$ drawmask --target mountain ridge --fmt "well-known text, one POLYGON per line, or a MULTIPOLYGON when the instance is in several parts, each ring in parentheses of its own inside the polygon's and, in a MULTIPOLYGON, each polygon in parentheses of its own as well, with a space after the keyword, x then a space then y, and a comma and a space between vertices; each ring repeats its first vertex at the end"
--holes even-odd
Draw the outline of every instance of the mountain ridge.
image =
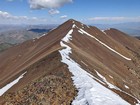
MULTIPOLYGON (((8 83, 15 79, 26 71, 27 72, 23 78, 6 93, 15 92, 16 94, 16 88, 20 90, 28 84, 33 82, 39 78, 41 78, 45 75, 49 76, 53 74, 53 76, 57 76, 61 77, 60 73, 61 74, 70 81, 71 81, 69 85, 72 87, 73 83, 72 85, 71 75, 74 83, 75 83, 73 78, 79 73, 73 74, 76 71, 81 70, 85 72, 81 72, 87 79, 89 75, 91 76, 90 81, 96 84, 101 88, 112 92, 109 94, 119 94, 120 100, 124 99, 126 104, 131 103, 129 104, 134 104, 139 103, 140 96, 139 94, 140 92, 138 88, 140 85, 140 80, 137 78, 140 78, 140 69, 138 68, 139 60, 138 55, 139 57, 140 44, 139 40, 135 39, 136 38, 129 37, 125 34, 113 29, 105 30, 106 31, 101 31, 95 27, 85 25, 77 21, 70 19, 63 24, 58 27, 47 34, 35 39, 27 41, 19 45, 13 47, 5 51, 0 54, 0 60, 3 61, 0 65, 0 69, 2 73, 0 75, 0 88, 4 87, 8 83), (132 40, 134 42, 127 43, 132 40), (116 37, 112 35, 115 33, 116 37), (118 40, 122 37, 121 41, 118 40), (64 76, 68 74, 68 77, 64 76)), ((94 102, 94 100, 85 98, 81 99, 77 98, 79 97, 78 95, 72 103, 76 105, 79 103, 87 103, 92 105, 94 102), (77 102, 76 99, 82 100, 77 102), (84 99, 86 101, 81 101, 84 99)), ((76 83, 71 92, 70 90, 69 92, 74 95, 71 95, 70 101, 67 101, 68 103, 72 101, 76 95, 76 90, 84 87, 79 87, 76 83)), ((107 102, 112 102, 117 104, 117 101, 113 101, 107 100, 107 102)), ((9 98, 5 101, 13 103, 9 98)), ((103 97, 101 93, 96 90, 98 96, 99 94, 103 97)), ((96 104, 99 102, 98 100, 95 100, 96 104)), ((82 76, 81 78, 79 74, 79 79, 82 80, 82 76)), ((96 89, 96 85, 95 88, 93 87, 90 89, 96 89)), ((3 96, 9 97, 8 95, 3 96)), ((81 84, 81 86, 86 86, 81 84)), ((53 102, 49 100, 52 104, 53 102)), ((88 91, 92 93, 92 91, 88 91)), ((80 92, 80 90, 77 91, 80 92)))

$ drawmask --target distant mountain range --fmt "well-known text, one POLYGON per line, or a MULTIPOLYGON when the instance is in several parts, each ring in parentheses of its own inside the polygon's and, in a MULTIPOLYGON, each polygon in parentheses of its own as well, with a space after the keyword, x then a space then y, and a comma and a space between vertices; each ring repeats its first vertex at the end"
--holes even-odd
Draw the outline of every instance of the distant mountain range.
POLYGON ((30 26, 26 25, 28 26, 24 25, 25 26, 19 25, 0 25, 0 43, 10 43, 12 44, 21 43, 27 40, 38 37, 43 34, 46 33, 47 33, 52 29, 56 27, 56 25, 45 25, 47 26, 43 25, 28 25, 30 26))
POLYGON ((0 25, 0 52, 7 49, 8 48, 16 44, 22 43, 23 42, 34 38, 39 37, 42 35, 47 33, 51 30, 57 26, 55 25, 0 25))
POLYGON ((124 32, 130 35, 131 36, 140 36, 140 22, 128 22, 130 23, 126 23, 114 24, 92 24, 92 26, 95 26, 103 30, 111 28, 115 28, 124 32))

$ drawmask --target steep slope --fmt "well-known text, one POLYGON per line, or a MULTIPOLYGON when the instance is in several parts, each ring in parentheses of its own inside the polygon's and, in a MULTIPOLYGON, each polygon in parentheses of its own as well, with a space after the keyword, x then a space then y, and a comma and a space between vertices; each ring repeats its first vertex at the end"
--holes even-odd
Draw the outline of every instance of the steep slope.
POLYGON ((140 59, 140 45, 139 40, 133 37, 129 36, 126 34, 118 30, 112 28, 109 30, 105 30, 106 33, 115 40, 124 46, 130 51, 131 51, 131 54, 132 52, 134 56, 132 61, 134 62, 136 67, 137 67, 139 68, 135 69, 136 74, 140 75, 140 67, 139 69, 140 64, 139 66, 140 63, 138 59, 140 59))
POLYGON ((105 30, 105 34, 106 33, 111 37, 123 45, 128 49, 136 52, 137 50, 139 53, 140 48, 139 47, 140 45, 139 40, 133 37, 129 36, 126 34, 116 29, 111 28, 110 30, 105 30))
MULTIPOLYGON (((0 77, 0 84, 1 90, 7 84, 11 82, 17 78, 24 73, 25 73, 24 77, 15 85, 9 90, 10 93, 15 91, 23 89, 24 86, 25 88, 27 84, 35 84, 32 82, 36 81, 34 80, 43 79, 43 76, 56 76, 56 78, 60 78, 63 80, 62 83, 57 82, 56 84, 65 84, 65 85, 69 84, 67 88, 65 89, 70 88, 69 90, 65 92, 67 94, 61 94, 63 93, 57 94, 61 97, 64 97, 61 95, 70 96, 68 95, 72 96, 66 100, 67 104, 71 102, 74 97, 74 95, 76 92, 74 89, 71 78, 71 73, 69 73, 65 65, 60 62, 61 58, 60 54, 58 52, 59 49, 61 49, 61 47, 59 43, 60 41, 65 35, 69 29, 71 24, 68 23, 70 22, 66 22, 65 24, 59 27, 53 31, 48 34, 47 36, 43 36, 39 38, 38 38, 25 42, 20 45, 14 47, 0 54, 0 61, 4 61, 0 63, 0 68, 1 72, 0 77)), ((55 100, 52 98, 56 96, 53 94, 50 99, 53 100, 55 100)), ((5 95, 1 98, 5 97, 10 97, 9 95, 5 95)), ((25 97, 30 97, 30 95, 26 94, 25 97)), ((59 87, 56 86, 56 89, 60 90, 59 87)), ((31 90, 27 89, 26 92, 28 92, 31 90)), ((36 90, 32 91, 30 92, 32 93, 36 92, 34 91, 36 90)), ((9 100, 9 98, 8 99, 9 101, 14 100, 16 99, 13 99, 9 100)), ((27 100, 24 100, 25 104, 27 104, 26 101, 27 100)), ((49 89, 50 87, 49 91, 52 90, 50 86, 49 89)), ((63 102, 64 98, 63 100, 59 100, 62 101, 63 102)), ((52 94, 50 93, 49 93, 50 95, 52 94)))
MULTIPOLYGON (((139 71, 139 67, 137 65, 139 62, 139 57, 137 57, 135 53, 133 53, 131 49, 134 49, 134 46, 129 45, 129 44, 122 34, 117 29, 114 33, 116 38, 112 37, 113 31, 111 35, 108 31, 101 31, 95 27, 87 26, 81 23, 71 19, 66 22, 46 35, 43 35, 42 37, 25 42, 19 45, 15 46, 0 54, 0 70, 1 72, 0 77, 0 91, 1 95, 0 102, 3 104, 14 104, 14 105, 23 103, 26 104, 38 104, 40 103, 44 105, 49 104, 59 105, 60 104, 69 104, 72 102, 73 105, 100 105, 104 103, 106 105, 111 104, 118 105, 140 104, 139 100, 140 98, 140 75, 135 71, 139 71), (10 84, 7 86, 8 82, 10 84)), ((138 49, 140 46, 140 42, 137 40, 136 45, 134 41, 135 49, 138 49)), ((136 39, 125 35, 125 37, 132 41, 136 39)))

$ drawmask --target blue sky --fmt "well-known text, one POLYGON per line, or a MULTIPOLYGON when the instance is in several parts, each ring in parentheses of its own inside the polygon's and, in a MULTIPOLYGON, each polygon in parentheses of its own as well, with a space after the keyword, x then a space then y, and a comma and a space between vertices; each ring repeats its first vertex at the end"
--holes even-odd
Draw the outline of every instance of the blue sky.
POLYGON ((128 22, 140 22, 140 0, 1 0, 0 3, 0 24, 10 24, 8 23, 15 24, 59 24, 71 18, 81 21, 88 24, 104 24, 128 22))

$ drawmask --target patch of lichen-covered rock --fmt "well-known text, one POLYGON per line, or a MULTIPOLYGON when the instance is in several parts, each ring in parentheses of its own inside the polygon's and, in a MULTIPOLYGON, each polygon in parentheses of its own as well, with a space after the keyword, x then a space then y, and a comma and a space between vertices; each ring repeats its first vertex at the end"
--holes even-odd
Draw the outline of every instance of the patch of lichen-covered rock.
POLYGON ((72 101, 76 95, 76 91, 73 85, 71 80, 64 78, 66 79, 57 76, 51 75, 53 76, 45 76, 42 78, 41 78, 30 84, 29 84, 21 90, 17 91, 18 92, 9 93, 5 95, 6 103, 5 101, 4 105, 70 105, 72 101))

